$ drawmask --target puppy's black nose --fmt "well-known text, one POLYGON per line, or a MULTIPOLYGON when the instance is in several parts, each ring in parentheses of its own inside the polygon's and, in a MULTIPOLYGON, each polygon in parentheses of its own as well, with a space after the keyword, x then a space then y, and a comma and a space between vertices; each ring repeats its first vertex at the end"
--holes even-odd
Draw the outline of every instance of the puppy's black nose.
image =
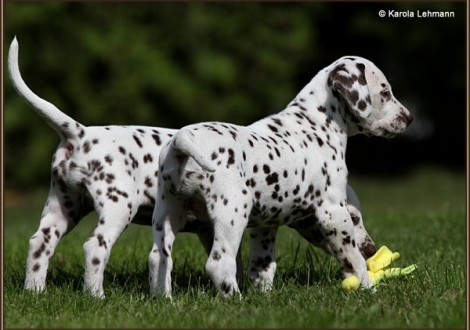
POLYGON ((413 115, 412 117, 411 113, 409 113, 406 115, 405 116, 408 122, 408 125, 412 123, 413 119, 413 115))
POLYGON ((407 126, 411 124, 413 120, 413 117, 410 112, 402 108, 400 108, 401 110, 401 117, 403 121, 404 122, 405 122, 407 126))

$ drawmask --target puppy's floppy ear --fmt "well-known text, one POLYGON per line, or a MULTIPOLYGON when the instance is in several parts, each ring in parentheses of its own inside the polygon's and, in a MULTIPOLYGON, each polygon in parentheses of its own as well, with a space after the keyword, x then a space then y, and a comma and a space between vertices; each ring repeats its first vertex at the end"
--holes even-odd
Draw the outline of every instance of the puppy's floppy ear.
POLYGON ((338 92, 348 104, 350 108, 356 116, 364 119, 370 116, 372 110, 370 94, 365 75, 365 66, 363 63, 355 62, 345 59, 339 62, 328 75, 327 83, 329 88, 331 88, 335 96, 339 98, 338 92))

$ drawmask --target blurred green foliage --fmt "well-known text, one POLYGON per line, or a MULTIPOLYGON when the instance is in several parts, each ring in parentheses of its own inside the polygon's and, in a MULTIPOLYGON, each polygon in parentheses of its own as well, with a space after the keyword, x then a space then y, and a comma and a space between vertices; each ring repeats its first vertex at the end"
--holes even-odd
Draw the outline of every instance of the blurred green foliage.
MULTIPOLYGON (((423 116, 438 118, 443 128, 455 125, 455 118, 465 118, 465 2, 404 3, 241 2, 7 2, 5 6, 4 59, 15 34, 20 44, 20 68, 24 79, 33 91, 85 125, 146 125, 178 128, 194 122, 214 120, 246 125, 267 115, 280 111, 319 70, 343 55, 360 55, 374 61, 391 80, 395 92, 401 100, 409 100, 423 116), (377 11, 391 8, 398 10, 449 10, 457 13, 454 19, 381 19, 377 11)), ((6 188, 22 188, 48 184, 50 157, 60 139, 15 93, 6 74, 4 78, 4 152, 6 188)), ((461 137, 465 130, 463 126, 452 134, 461 137)))

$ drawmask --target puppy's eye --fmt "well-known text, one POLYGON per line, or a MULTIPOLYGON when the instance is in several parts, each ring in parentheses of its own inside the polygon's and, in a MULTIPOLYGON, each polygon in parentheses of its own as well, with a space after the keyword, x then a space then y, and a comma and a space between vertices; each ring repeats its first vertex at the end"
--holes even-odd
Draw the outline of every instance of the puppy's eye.
POLYGON ((384 90, 380 92, 380 95, 387 100, 391 98, 391 94, 389 90, 384 90))

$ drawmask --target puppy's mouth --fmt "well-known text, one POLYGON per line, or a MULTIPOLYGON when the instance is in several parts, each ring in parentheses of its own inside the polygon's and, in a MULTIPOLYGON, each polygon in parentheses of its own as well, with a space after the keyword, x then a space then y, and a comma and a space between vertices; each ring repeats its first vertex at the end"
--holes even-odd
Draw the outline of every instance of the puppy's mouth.
POLYGON ((377 128, 378 136, 386 138, 393 138, 400 134, 404 133, 409 125, 409 123, 404 123, 404 122, 400 120, 396 120, 392 122, 384 125, 379 125, 377 128))
POLYGON ((373 132, 365 132, 364 134, 369 137, 374 136, 386 138, 392 138, 396 137, 399 133, 395 132, 393 132, 385 128, 381 127, 373 132))
POLYGON ((399 133, 389 131, 386 129, 382 129, 381 132, 380 137, 388 138, 392 138, 396 137, 399 133))

